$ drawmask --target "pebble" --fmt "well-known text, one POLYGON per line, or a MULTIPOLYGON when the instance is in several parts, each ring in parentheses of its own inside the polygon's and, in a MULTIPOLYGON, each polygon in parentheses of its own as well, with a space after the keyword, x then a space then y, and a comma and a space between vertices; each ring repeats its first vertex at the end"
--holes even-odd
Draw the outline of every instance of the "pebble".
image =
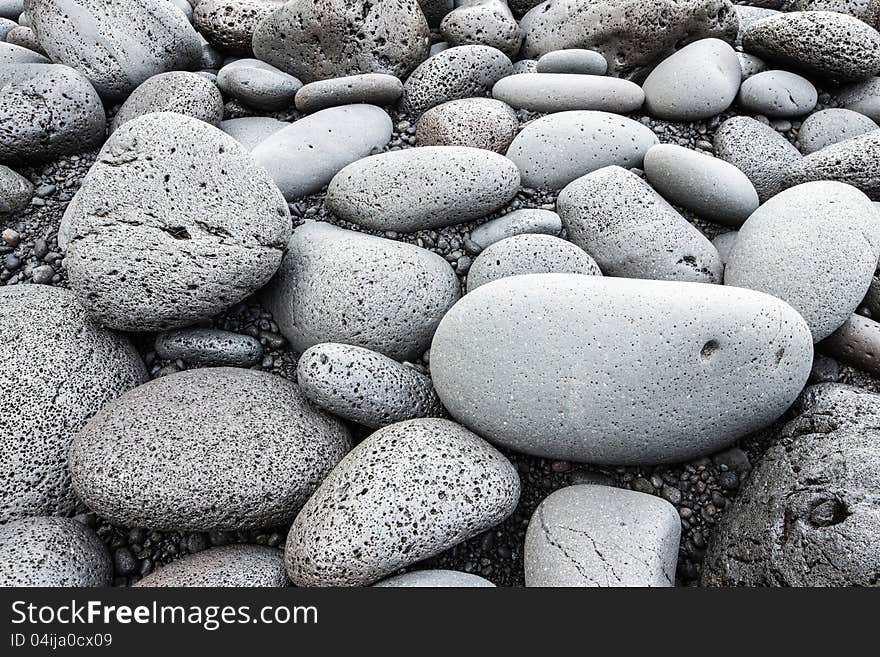
POLYGON ((459 282, 450 265, 439 255, 413 245, 346 230, 324 223, 309 222, 295 230, 278 274, 265 291, 265 303, 294 350, 301 353, 310 347, 323 342, 341 342, 377 351, 395 360, 414 359, 424 353, 441 318, 459 298, 459 282))
POLYGON ((228 545, 209 549, 181 558, 151 573, 134 585, 140 587, 284 587, 289 585, 284 566, 283 552, 275 548, 258 545, 228 545))
POLYGON ((811 329, 815 342, 827 337, 850 317, 867 292, 880 254, 880 223, 870 200, 855 188, 838 182, 819 181, 799 185, 780 193, 762 205, 741 227, 726 268, 724 284, 762 291, 785 301, 801 314, 811 329))
POLYGON ((24 10, 24 0, 0 0, 0 17, 7 19, 17 20, 24 10))
POLYGON ((784 187, 792 169, 800 165, 801 154, 787 139, 772 128, 752 118, 742 116, 729 119, 723 122, 714 137, 714 147, 716 156, 738 168, 747 176, 754 186, 762 203, 777 194, 784 187))
POLYGON ((812 363, 812 338, 804 321, 788 304, 759 292, 716 285, 560 274, 538 274, 506 278, 464 296, 443 318, 431 345, 431 372, 436 391, 453 418, 497 445, 544 458, 613 465, 670 463, 716 452, 747 434, 770 424, 790 406, 807 380, 812 363))
POLYGON ((19 25, 10 30, 5 37, 6 42, 26 48, 35 52, 46 57, 46 53, 42 48, 39 43, 33 30, 28 27, 19 25))
POLYGON ((618 165, 625 168, 640 167, 649 148, 659 142, 651 128, 627 118, 604 112, 582 110, 553 113, 531 122, 521 130, 510 146, 507 155, 519 168, 523 187, 561 189, 577 178, 596 170, 612 165, 618 165))
POLYGON ((467 98, 447 102, 428 110, 419 118, 416 128, 416 139, 420 146, 467 146, 505 153, 519 130, 519 123, 516 114, 510 106, 500 101, 487 98, 467 98))
POLYGON ((575 48, 569 48, 548 52, 538 58, 536 68, 537 73, 560 73, 594 75, 601 76, 607 74, 608 64, 605 58, 601 53, 591 50, 575 48))
POLYGON ((702 586, 852 587, 876 586, 880 551, 876 538, 880 523, 876 500, 876 473, 880 464, 880 443, 876 427, 880 414, 880 396, 839 384, 825 383, 806 389, 797 416, 774 435, 772 443, 715 529, 703 569, 702 586))
POLYGON ((193 22, 196 28, 214 48, 229 54, 246 56, 251 54, 253 34, 258 23, 267 17, 281 5, 280 0, 197 0, 193 12, 193 22))
MULTIPOLYGON (((763 3, 769 6, 755 6, 736 4, 732 7, 739 17, 739 30, 734 45, 737 49, 741 49, 742 45, 742 38, 747 28, 752 24, 763 18, 770 16, 778 15, 780 11, 771 5, 782 6, 785 2, 790 4, 791 0, 768 0, 763 3)), ((759 0, 759 5, 762 4, 759 0)))
POLYGON ((245 117, 223 121, 219 125, 220 129, 232 137, 250 152, 266 139, 291 124, 269 117, 255 117, 245 117))
POLYGON ((837 95, 838 101, 842 107, 861 113, 876 122, 880 122, 880 77, 872 77, 864 81, 841 87, 837 95))
POLYGON ((532 516, 525 539, 524 554, 526 587, 674 587, 681 528, 678 513, 670 503, 653 495, 604 486, 579 485, 562 488, 543 500, 532 516))
POLYGON ((22 47, 14 44, 4 42, 0 42, 0 65, 21 64, 51 64, 50 60, 44 56, 27 48, 22 47))
POLYGON ((673 144, 660 144, 651 148, 645 156, 644 169, 648 182, 669 202, 692 211, 707 219, 727 226, 738 227, 758 208, 759 202, 757 191, 744 173, 724 160, 673 144))
POLYGON ((496 587, 493 583, 480 576, 464 572, 445 570, 419 570, 388 578, 380 581, 373 585, 374 587, 397 588, 483 588, 496 587))
POLYGON ((68 239, 65 263, 72 290, 91 316, 112 328, 138 331, 177 328, 214 315, 260 289, 277 270, 292 226, 287 205, 270 178, 241 145, 220 130, 201 121, 175 113, 155 113, 139 117, 121 126, 107 141, 66 214, 68 239))
MULTIPOLYGON (((9 214, 21 211, 29 205, 34 193, 34 187, 29 180, 8 167, 0 165, 0 214, 9 214)), ((13 247, 18 246, 5 239, 6 231, 4 231, 4 240, 13 247)))
POLYGON ((491 220, 473 229, 469 238, 475 243, 484 249, 501 240, 518 235, 527 234, 543 234, 558 236, 562 229, 562 223, 558 214, 549 210, 537 209, 521 209, 491 220))
POLYGON ((306 82, 364 73, 384 73, 403 78, 427 57, 429 48, 429 28, 417 0, 398 0, 394 2, 375 2, 371 0, 324 0, 320 2, 300 2, 283 4, 258 23, 254 31, 252 45, 256 57, 306 82))
POLYGON ((741 52, 737 52, 737 57, 739 60, 742 73, 742 78, 744 81, 755 75, 768 69, 767 64, 762 60, 756 56, 741 52))
POLYGON ((296 94, 303 85, 297 78, 271 65, 256 59, 238 59, 222 67, 217 74, 217 86, 226 94, 241 101, 246 105, 257 109, 271 112, 291 108, 296 94))
POLYGON ((812 154, 826 147, 878 129, 878 125, 870 118, 858 112, 841 108, 829 108, 810 115, 803 121, 798 136, 798 141, 801 151, 806 155, 812 154))
POLYGON ((322 110, 299 120, 269 136, 252 150, 253 158, 267 170, 288 201, 320 191, 344 167, 383 147, 391 138, 393 126, 390 117, 381 109, 372 105, 356 104, 322 110))
POLYGON ((120 100, 148 78, 163 72, 196 69, 201 57, 202 49, 197 33, 182 12, 165 0, 116 0, 112 3, 102 0, 77 0, 74 12, 68 0, 33 0, 28 7, 28 16, 41 45, 53 62, 77 68, 92 84, 101 96, 113 100, 120 100))
POLYGON ((514 511, 520 495, 520 482, 515 466, 481 438, 451 421, 440 419, 417 419, 386 426, 364 440, 330 473, 293 522, 285 548, 287 572, 296 586, 360 586, 373 583, 402 568, 437 554, 500 523, 514 511))
POLYGON ((297 381, 305 396, 315 405, 337 416, 373 429, 409 419, 425 417, 441 417, 446 414, 429 378, 419 372, 375 351, 345 344, 323 342, 308 349, 300 357, 297 368, 297 381))
POLYGON ((260 362, 263 355, 263 349, 260 341, 253 337, 219 329, 188 328, 176 331, 163 333, 156 337, 155 348, 157 355, 164 360, 181 360, 192 366, 199 367, 228 366, 233 367, 250 367, 260 362))
POLYGON ((440 32, 443 38, 450 46, 473 45, 485 45, 499 49, 509 57, 514 58, 520 50, 523 34, 508 5, 507 0, 469 0, 460 3, 445 16, 440 24, 440 32))
POLYGON ((10 31, 19 26, 19 24, 15 22, 15 20, 10 19, 0 16, 0 42, 5 41, 7 35, 10 31))
POLYGON ((504 156, 478 148, 451 146, 428 146, 418 148, 387 152, 362 159, 347 166, 334 176, 328 188, 324 205, 337 217, 370 229, 408 233, 420 230, 444 227, 487 215, 512 199, 520 187, 520 176, 516 165, 504 156))
POLYGON ((735 52, 729 44, 719 39, 712 38, 699 40, 684 47, 662 61, 649 74, 642 86, 645 96, 645 109, 650 115, 672 121, 684 122, 705 119, 721 113, 732 105, 737 95, 742 78, 742 70, 735 52))
POLYGON ((364 103, 383 107, 394 104, 403 94, 403 85, 396 76, 380 73, 367 73, 316 81, 303 86, 296 92, 295 103, 298 110, 304 113, 310 113, 338 105, 364 103))
POLYGON ((411 113, 417 115, 445 102, 466 98, 487 96, 495 83, 505 76, 512 74, 512 63, 504 53, 495 48, 479 45, 467 45, 449 48, 434 55, 419 65, 407 79, 404 85, 403 105, 406 110, 411 113))
POLYGON ((556 112, 570 110, 597 110, 622 114, 635 111, 641 107, 645 99, 645 94, 639 86, 626 80, 598 75, 589 75, 562 73, 543 73, 539 72, 505 76, 493 86, 492 93, 493 97, 506 103, 516 109, 524 109, 534 112, 556 112))
POLYGON ((642 179, 622 167, 610 166, 577 179, 563 189, 557 200, 557 209, 571 241, 592 255, 605 275, 630 278, 686 281, 702 283, 721 283, 722 267, 719 255, 709 240, 705 237, 642 179))
POLYGON ((296 385, 279 376, 238 368, 200 368, 164 376, 132 390, 100 410, 77 435, 70 449, 69 466, 77 497, 100 516, 122 526, 187 531, 236 530, 278 526, 290 522, 320 482, 351 448, 349 433, 341 422, 311 407, 296 385))
POLYGON ((48 64, 0 64, 0 162, 31 162, 52 159, 62 155, 87 151, 99 145, 105 136, 106 118, 100 99, 86 78, 70 67, 48 64))
POLYGON ((183 71, 175 71, 156 75, 146 80, 133 91, 114 118, 111 124, 111 133, 122 124, 145 114, 156 112, 174 112, 195 118, 213 125, 219 125, 223 117, 223 99, 215 84, 197 74, 183 71))
POLYGON ((114 570, 107 550, 93 530, 73 519, 56 517, 33 517, 12 521, 0 526, 0 587, 108 587, 114 570))
POLYGON ((550 235, 526 234, 507 238, 493 244, 479 254, 470 268, 467 279, 467 288, 468 292, 488 283, 510 276, 539 273, 567 273, 602 276, 599 267, 590 255, 574 244, 550 235))
POLYGON ((839 361, 853 366, 876 377, 880 375, 880 324, 873 320, 854 313, 833 333, 817 345, 817 349, 839 361))
POLYGON ((85 423, 88 418, 108 402, 146 380, 147 374, 140 357, 126 338, 92 323, 69 291, 40 285, 0 286, 0 360, 3 364, 3 388, 9 396, 0 413, 0 523, 17 518, 40 515, 65 515, 72 512, 75 504, 66 463, 66 456, 72 437, 85 423))
POLYGON ((849 15, 831 11, 796 11, 782 13, 762 19, 748 26, 742 38, 743 47, 745 51, 782 66, 793 66, 813 74, 841 82, 864 80, 880 72, 880 34, 876 29, 849 15))
POLYGON ((811 113, 816 106, 818 97, 817 89, 806 79, 789 71, 769 70, 754 75, 742 83, 737 101, 750 112, 770 117, 795 117, 811 113))
POLYGON ((738 235, 738 231, 732 231, 722 234, 713 239, 712 242, 718 252, 721 259, 722 265, 726 267, 730 259, 730 253, 731 253, 738 235))
POLYGON ((807 182, 825 180, 842 182, 856 187, 873 200, 880 201, 880 131, 875 130, 864 134, 855 136, 806 156, 789 171, 785 186, 792 186, 807 182))

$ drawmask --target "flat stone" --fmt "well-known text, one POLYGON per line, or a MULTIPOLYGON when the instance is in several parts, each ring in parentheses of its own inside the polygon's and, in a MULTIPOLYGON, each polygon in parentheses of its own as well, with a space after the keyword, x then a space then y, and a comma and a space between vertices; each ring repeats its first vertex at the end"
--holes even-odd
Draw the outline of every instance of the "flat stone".
POLYGON ((492 96, 517 109, 524 109, 535 112, 556 112, 570 110, 597 110, 624 114, 635 111, 641 107, 646 96, 638 85, 626 80, 598 75, 538 72, 504 77, 493 86, 492 96))
POLYGON ((0 587, 109 587, 113 572, 112 562, 105 546, 91 529, 73 519, 54 517, 35 517, 12 521, 0 526, 0 587))
POLYGON ((806 79, 789 71, 769 70, 754 75, 742 83, 738 99, 740 105, 751 112, 772 118, 801 116, 810 112, 816 107, 818 96, 817 89, 806 79))
POLYGON ((521 209, 491 220, 473 229, 470 235, 470 239, 481 247, 486 248, 503 239, 523 234, 543 234, 558 236, 562 229, 562 222, 557 213, 548 210, 538 209, 521 209))
POLYGON ((294 521, 287 539, 285 557, 288 574, 296 586, 360 586, 373 583, 403 567, 422 561, 499 524, 513 512, 519 499, 520 483, 516 469, 504 456, 479 437, 455 423, 441 419, 416 419, 382 428, 358 445, 327 477, 294 521))
POLYGON ((245 117, 223 121, 219 125, 220 129, 232 137, 249 151, 253 151, 254 148, 265 140, 291 124, 269 117, 258 117, 245 117))
POLYGON ((377 352, 351 345, 335 343, 322 343, 309 348, 300 357, 297 368, 297 381, 304 394, 313 404, 335 415, 373 429, 409 419, 424 417, 443 417, 445 412, 428 377, 377 352))
POLYGON ((674 587, 681 526, 678 512, 669 502, 653 495, 599 485, 575 485, 557 490, 542 501, 531 518, 525 538, 524 557, 525 581, 527 587, 674 587))
POLYGON ((279 265, 292 228, 287 204, 267 173, 240 144, 220 130, 201 121, 175 113, 153 113, 125 123, 107 141, 65 215, 68 237, 65 262, 71 288, 90 315, 108 327, 138 331, 178 328, 212 316, 244 299, 267 283, 279 265))
POLYGON ((593 256, 604 274, 629 278, 687 281, 705 283, 721 283, 722 266, 717 252, 709 241, 653 189, 636 175, 620 167, 610 166, 577 179, 564 188, 557 199, 557 209, 571 241, 593 256))
POLYGON ((880 131, 875 130, 826 147, 805 157, 789 170, 785 186, 791 186, 813 181, 829 180, 841 182, 854 186, 876 201, 880 200, 880 131))
POLYGON ((729 44, 719 39, 702 39, 684 47, 665 59, 649 74, 642 87, 645 95, 645 109, 649 114, 666 120, 687 122, 708 118, 721 113, 732 105, 737 95, 742 78, 742 70, 735 52, 729 44))
POLYGON ((393 126, 390 117, 381 109, 371 105, 357 104, 325 109, 305 117, 274 133, 253 149, 252 153, 257 162, 267 170, 288 201, 320 191, 344 167, 382 148, 390 140, 393 126))
POLYGON ((251 54, 253 34, 258 23, 268 16, 283 4, 283 0, 198 0, 193 11, 193 22, 196 28, 207 40, 211 45, 221 51, 236 55, 246 56, 251 54))
POLYGON ((310 113, 334 106, 361 103, 370 104, 383 107, 394 104, 403 94, 403 85, 398 77, 382 73, 368 73, 316 81, 305 85, 297 91, 295 99, 296 108, 301 112, 310 113))
POLYGON ((814 341, 823 340, 849 318, 864 297, 872 278, 880 252, 880 218, 867 197, 852 186, 830 181, 821 181, 803 184, 781 192, 762 205, 741 227, 725 273, 725 284, 767 292, 788 303, 804 317, 812 332, 814 341))
POLYGON ((301 353, 310 347, 323 342, 341 342, 377 351, 397 360, 414 359, 424 353, 441 318, 459 298, 459 282, 450 265, 438 255, 413 245, 341 229, 329 224, 309 222, 295 230, 279 272, 265 292, 266 305, 294 350, 301 353))
POLYGON ((599 267, 590 255, 573 243, 548 235, 526 234, 507 238, 493 244, 480 253, 474 261, 468 273, 467 282, 468 292, 493 281, 510 276, 540 273, 572 273, 597 276, 603 275, 599 267))
POLYGON ((523 35, 519 25, 511 12, 506 0, 467 0, 460 3, 444 17, 440 25, 440 32, 445 41, 451 46, 472 45, 485 45, 499 49, 509 57, 514 58, 519 51, 522 43, 523 35))
POLYGON ((502 155, 471 147, 439 146, 391 151, 366 158, 345 167, 333 179, 328 187, 325 206, 337 217, 374 230, 390 230, 408 233, 424 229, 432 229, 465 222, 486 215, 508 202, 519 191, 520 177, 516 166, 502 155))
POLYGON ((241 367, 249 367, 258 363, 262 359, 263 349, 260 341, 253 337, 218 329, 189 328, 160 334, 156 339, 155 348, 158 357, 167 360, 181 360, 193 366, 200 367, 222 366, 241 367))
POLYGON ((0 214, 9 214, 21 211, 28 206, 34 194, 34 187, 28 179, 6 166, 0 165, 0 214))
POLYGON ((564 274, 538 274, 506 278, 469 293, 446 314, 435 335, 431 350, 431 369, 434 387, 452 417, 496 445, 545 458, 613 465, 674 463, 718 451, 749 433, 769 425, 787 409, 805 384, 812 365, 812 340, 807 325, 789 305, 769 295, 726 286, 564 274))
POLYGON ((146 380, 147 374, 140 356, 126 338, 103 328, 90 320, 69 291, 41 285, 0 286, 0 361, 3 365, 0 383, 9 396, 0 418, 0 523, 19 518, 42 515, 66 515, 73 512, 75 504, 66 463, 67 453, 73 435, 105 404, 146 380))
POLYGON ((276 111, 292 108, 297 91, 303 86, 298 79, 271 65, 256 59, 238 59, 224 66, 217 74, 217 85, 225 93, 256 109, 267 111, 276 111))
POLYGON ((481 588, 496 587, 493 583, 477 575, 463 572, 447 570, 421 570, 407 573, 385 579, 373 585, 375 587, 398 588, 481 588))
POLYGON ((878 125, 870 118, 858 112, 841 108, 830 108, 810 115, 803 122, 798 134, 798 142, 803 153, 807 155, 817 152, 826 147, 878 129, 878 125))
POLYGON ((519 167, 523 187, 561 189, 575 179, 603 167, 617 165, 627 168, 640 167, 649 148, 659 142, 652 129, 631 119, 604 112, 590 111, 571 111, 552 114, 530 122, 516 137, 506 155, 519 167))
POLYGON ((516 114, 510 106, 500 101, 487 98, 467 98, 447 102, 432 108, 424 113, 417 122, 416 138, 420 146, 466 146, 504 153, 507 149, 519 130, 519 123, 516 114))
POLYGON ((672 144, 660 144, 651 148, 645 156, 644 167, 647 180, 669 202, 688 209, 709 220, 729 226, 738 227, 758 208, 759 203, 757 191, 747 176, 733 165, 722 160, 696 151, 672 144))
POLYGON ((284 378, 257 371, 235 368, 198 368, 161 377, 132 390, 103 408, 76 436, 70 450, 69 464, 76 494, 91 510, 122 526, 181 531, 245 530, 288 524, 322 480, 351 448, 349 433, 340 421, 311 407, 297 386, 284 378))
POLYGON ((279 549, 258 545, 240 545, 236 544, 217 547, 180 558, 162 567, 148 575, 135 584, 136 587, 208 587, 212 588, 235 587, 284 587, 289 585, 284 566, 283 552, 279 549))
POLYGON ((121 107, 111 123, 111 133, 127 121, 149 113, 158 112, 174 112, 195 118, 215 126, 219 124, 223 117, 223 99, 215 84, 198 74, 182 71, 173 71, 151 77, 136 88, 121 107))
POLYGON ((569 48, 549 52, 542 55, 537 60, 536 69, 537 73, 563 73, 597 75, 606 75, 608 68, 608 64, 604 56, 597 51, 577 48, 569 48))

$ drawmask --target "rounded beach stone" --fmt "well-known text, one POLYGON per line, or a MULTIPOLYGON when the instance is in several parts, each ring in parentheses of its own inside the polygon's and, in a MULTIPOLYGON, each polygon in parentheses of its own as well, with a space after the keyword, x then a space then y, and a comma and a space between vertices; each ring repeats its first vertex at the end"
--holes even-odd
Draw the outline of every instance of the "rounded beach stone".
POLYGON ((741 170, 753 184, 761 201, 765 201, 776 194, 784 187, 792 169, 798 166, 802 157, 798 150, 782 135, 772 128, 749 117, 740 116, 726 120, 715 133, 714 144, 716 156, 741 170))
POLYGON ((29 49, 16 45, 4 42, 0 42, 0 65, 37 63, 50 64, 50 60, 42 55, 29 49))
POLYGON ((29 180, 6 166, 0 165, 0 214, 5 214, 19 212, 28 206, 34 194, 34 188, 29 180))
POLYGON ((466 0, 457 3, 456 8, 446 15, 440 24, 440 32, 443 38, 450 46, 473 45, 485 45, 497 48, 512 58, 519 52, 523 36, 518 23, 511 12, 506 0, 466 0))
POLYGON ((69 464, 75 492, 86 505, 104 518, 122 526, 185 531, 237 530, 277 526, 290 522, 313 491, 350 448, 349 432, 340 421, 311 407, 297 386, 284 378, 258 371, 235 368, 200 368, 160 377, 127 393, 99 411, 78 434, 71 445, 69 464))
POLYGON ((649 148, 658 143, 658 139, 651 128, 633 120, 610 113, 584 110, 554 113, 531 122, 516 136, 506 155, 519 167, 523 187, 561 189, 575 179, 598 169, 612 165, 618 165, 625 168, 640 167, 649 148))
POLYGON ((291 124, 269 117, 255 117, 245 117, 223 121, 219 125, 220 129, 232 137, 249 151, 253 151, 254 148, 265 140, 291 124))
POLYGON ((364 440, 330 473, 296 518, 287 539, 285 557, 288 574, 296 586, 356 586, 370 584, 402 568, 435 555, 496 525, 513 513, 519 498, 520 484, 516 469, 504 456, 479 437, 455 423, 441 419, 416 419, 384 427, 364 440))
POLYGON ((0 414, 0 523, 17 518, 40 515, 64 515, 72 512, 75 506, 67 465, 67 453, 72 437, 85 423, 87 419, 111 400, 146 380, 147 373, 139 355, 126 338, 100 327, 88 318, 71 293, 66 290, 42 285, 0 286, 0 364, 0 388, 6 392, 8 402, 0 414))
POLYGON ((849 318, 864 297, 869 286, 880 254, 880 217, 867 197, 852 186, 830 181, 819 181, 803 184, 781 192, 762 205, 742 226, 726 268, 724 284, 767 292, 789 303, 805 318, 816 342, 828 336, 849 318))
POLYGON ((536 73, 537 72, 537 60, 531 59, 522 59, 514 62, 511 74, 536 73))
MULTIPOLYGON (((778 15, 781 11, 771 7, 744 5, 736 4, 733 7, 739 18, 739 27, 734 46, 739 50, 742 46, 742 38, 747 28, 752 24, 763 18, 770 16, 778 15)), ((780 6, 787 0, 776 0, 775 4, 780 6)))
POLYGON ((880 200, 880 130, 875 130, 832 145, 805 157, 792 167, 786 180, 787 187, 807 182, 828 180, 841 182, 854 186, 875 201, 880 200))
POLYGON ((92 150, 103 140, 106 128, 106 116, 100 99, 88 80, 76 71, 66 66, 47 64, 13 64, 0 66, 0 161, 11 162, 21 161, 30 163, 54 158, 62 155, 92 150))
POLYGON ((252 150, 253 158, 267 170, 288 201, 320 191, 344 167, 382 148, 390 140, 393 126, 390 117, 381 109, 372 105, 358 104, 325 109, 303 118, 269 136, 252 150))
POLYGON ((5 37, 6 42, 26 48, 45 56, 47 55, 40 45, 35 34, 31 28, 19 25, 10 30, 5 37))
POLYGON ((517 109, 524 109, 535 112, 556 112, 570 110, 595 110, 619 113, 627 113, 635 111, 641 107, 645 99, 645 94, 639 86, 627 80, 604 76, 561 73, 544 73, 540 72, 505 76, 493 86, 492 96, 517 109))
POLYGON ((742 83, 738 99, 740 105, 751 112, 772 118, 801 116, 812 111, 817 104, 818 94, 816 88, 806 79, 789 71, 771 70, 754 75, 742 83))
POLYGON ((271 65, 256 59, 238 59, 224 66, 217 74, 217 86, 225 93, 256 109, 267 111, 276 111, 292 108, 297 91, 302 87, 302 83, 295 77, 271 65))
POLYGON ((113 573, 113 565, 107 550, 93 530, 73 519, 58 517, 30 517, 0 525, 0 587, 106 587, 110 585, 113 573))
POLYGON ((487 96, 495 83, 505 76, 512 74, 512 63, 506 55, 495 48, 478 45, 465 45, 446 49, 432 56, 417 67, 404 84, 404 107, 413 114, 420 114, 433 107, 449 101, 465 98, 487 96))
POLYGON ((264 351, 259 340, 250 336, 217 329, 190 328, 160 334, 155 340, 155 349, 158 356, 166 360, 181 360, 194 367, 226 366, 237 367, 249 367, 260 362, 264 351))
POLYGON ((527 234, 507 238, 493 244, 480 253, 475 259, 468 273, 467 282, 468 293, 485 284, 505 277, 525 274, 544 273, 572 273, 596 276, 601 276, 602 272, 592 257, 576 245, 556 237, 548 235, 527 234))
POLYGON ((487 98, 467 98, 447 102, 428 110, 419 118, 416 128, 416 138, 420 146, 469 146, 504 153, 507 149, 519 130, 519 123, 516 114, 510 106, 500 101, 487 98))
POLYGON ((309 114, 333 106, 362 103, 385 107, 394 104, 403 94, 403 83, 395 76, 382 73, 368 73, 316 81, 303 86, 296 92, 295 103, 297 110, 309 114))
POLYGON ((435 388, 452 417, 495 444, 540 457, 612 465, 669 463, 714 453, 747 434, 770 424, 788 408, 805 384, 812 365, 813 346, 808 327, 794 309, 778 299, 754 291, 716 285, 561 274, 539 274, 504 278, 464 296, 445 316, 436 333, 431 347, 431 370, 435 388))
POLYGON ((289 73, 306 83, 317 80, 363 73, 385 73, 403 78, 427 57, 429 48, 429 28, 417 0, 296 0, 282 5, 258 23, 253 36, 253 50, 256 57, 289 73))
POLYGON ((484 249, 497 242, 510 237, 523 234, 542 234, 558 236, 562 229, 562 223, 558 214, 549 210, 539 209, 521 209, 491 220, 473 229, 469 238, 484 249))
POLYGON ((880 34, 876 29, 849 15, 831 11, 806 11, 802 12, 785 12, 756 21, 747 28, 742 39, 744 50, 772 62, 800 69, 838 81, 857 81, 864 80, 880 72, 880 34))
POLYGON ((712 117, 726 110, 735 100, 742 78, 742 70, 735 52, 729 43, 716 39, 703 39, 690 44, 665 59, 649 74, 642 87, 645 95, 645 109, 650 115, 673 121, 694 121, 712 117))
POLYGON ((759 205, 758 194, 748 177, 733 165, 705 154, 673 144, 660 144, 651 148, 645 156, 644 167, 647 180, 669 202, 688 209, 709 220, 726 225, 736 227, 740 226, 759 205))
POLYGON ((377 351, 397 360, 415 359, 424 353, 441 318, 460 296, 459 282, 450 265, 438 255, 413 245, 346 230, 324 223, 309 222, 296 229, 278 274, 268 287, 265 296, 267 307, 294 350, 301 353, 310 347, 323 342, 341 342, 377 351))
POLYGON ((145 114, 157 112, 174 112, 195 118, 216 126, 221 122, 223 115, 223 99, 215 84, 198 74, 182 71, 173 71, 151 77, 136 88, 121 107, 111 123, 111 133, 126 122, 145 114))
POLYGON ((798 416, 781 430, 721 519, 713 534, 703 569, 703 586, 876 586, 880 565, 880 546, 875 539, 880 528, 880 512, 876 499, 876 483, 880 474, 880 438, 877 428, 880 417, 880 396, 839 384, 825 383, 806 389, 798 416))
POLYGON ((742 72, 742 79, 745 80, 756 74, 768 69, 767 64, 762 60, 756 56, 747 54, 748 53, 737 52, 737 57, 739 60, 742 72))
POLYGON ((407 233, 457 224, 486 215, 500 207, 514 197, 520 186, 519 172, 515 164, 502 155, 477 148, 453 146, 427 146, 418 148, 387 152, 362 159, 347 166, 334 176, 328 187, 324 205, 336 216, 369 229, 398 231, 407 233))
POLYGON ((841 87, 837 96, 838 101, 842 107, 861 113, 876 122, 880 122, 880 77, 873 77, 864 81, 841 87))
POLYGON ((313 404, 335 415, 373 429, 409 419, 424 417, 443 417, 445 412, 428 377, 377 352, 352 345, 333 343, 320 343, 306 350, 299 359, 297 370, 297 381, 304 394, 313 404))
POLYGON ((20 25, 14 20, 4 18, 0 15, 0 41, 4 41, 8 33, 20 25))
POLYGON ((24 12, 24 0, 0 0, 0 17, 15 20, 24 12))
POLYGON ((525 584, 530 587, 674 587, 682 520, 674 506, 662 498, 639 492, 598 485, 574 485, 557 490, 542 501, 531 518, 525 538, 524 555, 525 584))
POLYGON ((833 333, 816 346, 819 351, 837 360, 857 368, 874 376, 880 376, 880 327, 880 323, 858 314, 854 314, 833 333))
POLYGON ((713 239, 712 242, 718 252, 722 262, 722 264, 726 266, 729 261, 729 257, 735 243, 738 233, 737 231, 732 231, 722 234, 713 239))
POLYGON ((196 28, 215 49, 236 55, 249 55, 252 50, 253 33, 258 23, 280 7, 284 0, 200 0, 196 3, 193 13, 193 21, 196 28))
POLYGON ((66 213, 68 240, 65 262, 72 290, 91 316, 107 326, 132 331, 161 330, 185 326, 229 308, 262 287, 278 268, 291 228, 288 206, 270 178, 241 145, 220 130, 201 121, 175 113, 155 113, 139 117, 121 126, 107 141, 66 213), (142 257, 131 258, 133 251, 142 257))
POLYGON ((79 69, 91 82, 102 97, 121 99, 147 79, 159 73, 176 70, 192 70, 198 66, 202 50, 197 33, 182 12, 166 0, 29 0, 27 12, 40 43, 53 61, 79 69))
POLYGON ((592 50, 576 48, 569 48, 549 52, 544 54, 537 60, 536 69, 538 73, 563 73, 597 75, 605 75, 608 69, 608 64, 605 58, 601 53, 592 50))
POLYGON ((620 167, 610 166, 577 179, 564 188, 557 199, 557 210, 572 242, 593 255, 604 274, 629 278, 687 281, 703 283, 720 283, 722 279, 722 265, 717 252, 710 242, 653 189, 636 175, 620 167))
POLYGON ((878 129, 878 125, 870 118, 858 112, 841 108, 830 108, 812 114, 803 121, 798 136, 798 142, 803 153, 807 155, 817 152, 826 147, 878 129))
POLYGON ((480 576, 464 572, 447 570, 419 570, 381 580, 372 586, 376 587, 397 588, 481 588, 496 587, 493 583, 480 576))
POLYGON ((737 35, 738 19, 729 0, 548 0, 533 7, 519 22, 525 36, 521 56, 525 58, 536 58, 551 51, 569 48, 588 48, 600 52, 609 63, 609 75, 630 79, 643 78, 652 65, 682 44, 712 36, 732 43, 737 35))
POLYGON ((241 545, 237 544, 213 548, 180 558, 146 576, 134 585, 140 587, 284 587, 289 585, 284 566, 283 552, 279 549, 258 545, 241 545))

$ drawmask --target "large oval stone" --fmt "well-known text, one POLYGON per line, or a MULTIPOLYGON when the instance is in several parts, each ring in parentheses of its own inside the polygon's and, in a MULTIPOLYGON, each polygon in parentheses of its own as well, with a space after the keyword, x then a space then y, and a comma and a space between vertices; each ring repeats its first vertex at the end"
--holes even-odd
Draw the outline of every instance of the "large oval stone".
POLYGON ((284 566, 283 552, 278 549, 260 545, 236 545, 217 547, 180 558, 146 576, 134 586, 141 587, 282 587, 289 585, 284 566))
POLYGON ((431 348, 431 367, 434 386, 452 416, 493 443, 541 457, 608 464, 648 464, 679 461, 714 452, 777 418, 790 406, 805 383, 812 364, 812 339, 804 320, 786 303, 762 293, 713 285, 558 274, 537 274, 503 279, 481 287, 467 295, 442 319, 431 348))

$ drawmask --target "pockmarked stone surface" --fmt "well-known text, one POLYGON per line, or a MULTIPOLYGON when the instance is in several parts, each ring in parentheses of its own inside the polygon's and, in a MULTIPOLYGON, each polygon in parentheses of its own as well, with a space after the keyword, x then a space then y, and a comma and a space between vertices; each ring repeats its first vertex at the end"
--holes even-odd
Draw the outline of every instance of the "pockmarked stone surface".
POLYGON ((279 549, 258 545, 229 545, 213 548, 184 557, 162 567, 140 580, 135 586, 142 587, 283 587, 289 585, 284 566, 283 552, 279 549))

